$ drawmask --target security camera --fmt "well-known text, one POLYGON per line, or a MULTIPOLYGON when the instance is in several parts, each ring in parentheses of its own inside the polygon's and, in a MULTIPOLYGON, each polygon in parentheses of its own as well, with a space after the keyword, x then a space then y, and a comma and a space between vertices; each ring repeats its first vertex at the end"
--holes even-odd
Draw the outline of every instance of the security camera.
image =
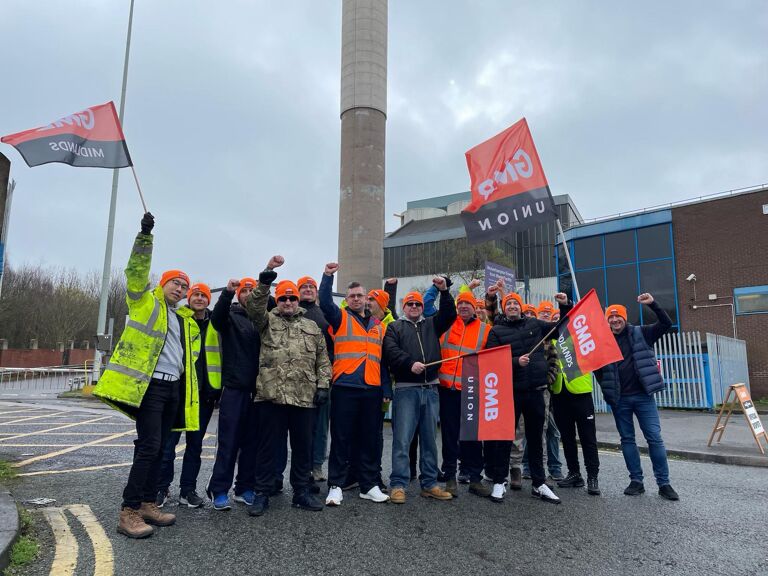
POLYGON ((695 281, 697 279, 695 274, 691 274, 685 279, 690 282, 695 281))

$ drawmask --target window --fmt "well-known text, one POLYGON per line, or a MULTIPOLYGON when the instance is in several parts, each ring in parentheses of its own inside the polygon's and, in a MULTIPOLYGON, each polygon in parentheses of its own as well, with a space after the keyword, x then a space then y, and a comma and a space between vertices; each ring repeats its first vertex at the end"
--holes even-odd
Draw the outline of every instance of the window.
POLYGON ((581 297, 585 296, 590 289, 594 288, 601 302, 605 302, 604 269, 602 268, 596 270, 582 271, 576 271, 576 278, 580 294, 581 297))
POLYGON ((597 267, 603 265, 602 235, 586 238, 574 240, 574 265, 576 269, 584 269, 597 267))
POLYGON ((672 256, 672 249, 670 239, 670 228, 668 224, 664 224, 650 227, 637 229, 638 255, 640 260, 667 258, 672 256))
MULTIPOLYGON (((627 309, 627 320, 633 324, 640 324, 640 318, 639 304, 637 302, 637 297, 639 293, 637 282, 637 269, 634 263, 627 265, 610 267, 606 268, 607 284, 607 302, 601 301, 604 307, 614 304, 619 304, 624 305, 627 309)), ((606 236, 606 250, 608 245, 606 236)))
MULTIPOLYGON (((669 314, 673 324, 677 324, 677 318, 675 296, 674 278, 671 259, 652 262, 643 262, 639 263, 640 273, 640 292, 647 292, 651 294, 656 302, 669 314)), ((648 307, 644 307, 642 313, 643 324, 650 324, 656 322, 656 315, 648 307)))
POLYGON ((752 287, 734 288, 734 300, 736 304, 736 314, 740 315, 762 313, 768 313, 768 286, 756 286, 752 287))
POLYGON ((605 253, 606 265, 622 264, 632 262, 636 260, 635 243, 635 235, 634 230, 626 230, 628 231, 619 232, 605 235, 605 253))

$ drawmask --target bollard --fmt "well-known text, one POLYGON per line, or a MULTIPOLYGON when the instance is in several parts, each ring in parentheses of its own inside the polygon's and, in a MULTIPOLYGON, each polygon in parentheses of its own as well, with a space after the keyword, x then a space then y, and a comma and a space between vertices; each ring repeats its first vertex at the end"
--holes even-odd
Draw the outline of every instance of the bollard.
POLYGON ((38 340, 36 339, 31 339, 29 345, 29 349, 34 350, 38 349, 38 340))

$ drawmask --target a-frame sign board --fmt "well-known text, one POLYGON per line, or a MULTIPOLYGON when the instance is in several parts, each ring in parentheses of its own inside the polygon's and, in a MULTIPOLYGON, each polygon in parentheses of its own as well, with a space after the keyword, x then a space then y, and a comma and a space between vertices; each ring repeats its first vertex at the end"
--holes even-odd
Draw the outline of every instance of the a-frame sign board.
POLYGON ((753 404, 748 390, 745 384, 742 383, 729 386, 716 422, 708 442, 708 446, 711 446, 715 434, 719 432, 717 440, 719 444, 733 410, 737 407, 737 405, 741 407, 750 430, 762 454, 766 454, 760 439, 763 438, 768 444, 768 435, 753 404), (721 425, 721 420, 725 414, 725 419, 721 425))

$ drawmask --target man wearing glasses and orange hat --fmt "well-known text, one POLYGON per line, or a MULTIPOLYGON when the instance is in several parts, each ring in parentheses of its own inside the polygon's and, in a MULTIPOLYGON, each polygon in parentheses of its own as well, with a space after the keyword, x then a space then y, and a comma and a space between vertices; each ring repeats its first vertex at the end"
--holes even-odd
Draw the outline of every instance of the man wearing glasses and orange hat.
POLYGON ((234 501, 248 505, 252 504, 254 496, 255 468, 255 434, 253 398, 259 367, 260 338, 246 312, 246 301, 258 283, 253 277, 245 277, 239 280, 231 278, 220 295, 211 315, 211 324, 220 335, 222 344, 222 391, 219 403, 219 410, 216 457, 206 492, 216 510, 225 511, 231 509, 229 491, 232 486, 236 464, 237 472, 234 488, 234 501))
POLYGON ((254 499, 247 512, 252 516, 260 516, 268 509, 268 498, 274 484, 275 457, 288 432, 290 436, 291 452, 290 482, 293 489, 292 507, 310 511, 321 511, 324 505, 311 493, 312 447, 315 408, 328 402, 331 372, 325 341, 319 327, 314 321, 304 318, 304 309, 299 306, 299 290, 294 282, 287 280, 280 281, 275 288, 276 307, 268 313, 269 288, 278 275, 273 270, 283 265, 284 257, 277 255, 271 258, 266 268, 259 276, 259 284, 247 302, 248 314, 259 332, 262 343, 259 372, 254 400, 257 414, 256 487, 254 499))
POLYGON ((179 270, 168 270, 162 274, 159 285, 152 291, 149 279, 152 258, 154 217, 147 212, 141 220, 141 231, 136 237, 126 271, 129 320, 110 360, 94 391, 94 395, 135 420, 137 433, 132 464, 123 494, 123 500, 117 531, 131 538, 145 538, 155 533, 151 525, 168 526, 175 523, 175 515, 162 512, 155 503, 163 448, 172 430, 197 430, 199 426, 198 387, 194 363, 200 351, 200 332, 189 308, 176 309, 176 305, 186 294, 190 284, 188 275, 179 270))
POLYGON ((388 326, 384 339, 384 361, 396 383, 393 404, 393 421, 392 472, 390 478, 392 503, 403 504, 406 500, 405 489, 410 480, 409 450, 415 431, 419 429, 421 496, 441 500, 450 500, 453 496, 441 488, 437 483, 438 470, 436 437, 439 407, 438 384, 438 365, 426 366, 431 363, 439 363, 442 358, 439 339, 451 326, 456 318, 456 308, 445 278, 437 276, 432 279, 440 294, 439 311, 433 316, 424 319, 423 313, 424 305, 422 297, 418 292, 409 292, 403 299, 404 315, 388 326))
MULTIPOLYGON (((211 298, 210 288, 204 282, 191 285, 187 293, 187 307, 192 310, 194 319, 200 330, 202 344, 200 353, 195 362, 199 394, 199 429, 195 431, 187 431, 185 435, 186 446, 184 451, 183 462, 179 485, 179 504, 194 508, 202 507, 204 500, 196 493, 196 484, 201 465, 201 457, 203 440, 221 390, 221 351, 219 335, 210 324, 210 312, 208 308, 211 298)), ((162 508, 169 496, 169 489, 174 477, 174 462, 176 455, 176 447, 181 437, 181 431, 174 431, 165 445, 158 487, 157 506, 162 508)))
POLYGON ((342 487, 348 484, 351 463, 355 463, 361 498, 379 503, 388 501, 389 497, 381 491, 377 478, 379 471, 378 426, 383 398, 391 394, 389 376, 382 368, 382 344, 385 328, 379 320, 366 313, 367 294, 364 287, 355 281, 347 286, 346 307, 340 308, 333 302, 332 293, 333 277, 339 266, 337 262, 326 263, 319 291, 320 305, 331 327, 331 334, 334 340, 333 382, 331 394, 331 443, 328 479, 329 491, 325 501, 327 506, 339 506, 343 500, 342 487))
POLYGON ((611 407, 621 440, 622 451, 631 481, 624 491, 625 495, 635 496, 644 493, 643 474, 639 451, 635 439, 634 417, 636 418, 646 440, 659 495, 668 500, 678 500, 679 496, 670 484, 667 455, 661 432, 660 420, 654 394, 665 389, 665 384, 659 370, 653 346, 672 326, 672 321, 666 311, 656 302, 650 293, 638 295, 637 302, 648 306, 658 320, 650 325, 636 326, 627 322, 627 309, 621 305, 611 305, 606 308, 606 318, 624 358, 594 372, 601 387, 605 400, 611 407))

